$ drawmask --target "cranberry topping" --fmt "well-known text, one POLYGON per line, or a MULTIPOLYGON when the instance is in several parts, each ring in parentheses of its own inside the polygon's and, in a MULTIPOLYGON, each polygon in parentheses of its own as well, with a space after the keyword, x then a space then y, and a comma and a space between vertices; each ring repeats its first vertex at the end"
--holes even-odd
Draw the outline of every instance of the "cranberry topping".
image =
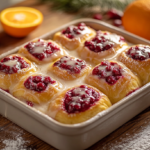
POLYGON ((49 76, 43 76, 37 75, 39 76, 32 76, 28 77, 26 81, 24 82, 24 86, 28 89, 33 90, 38 92, 42 92, 43 91, 47 88, 48 84, 53 84, 57 81, 52 80, 49 76))
POLYGON ((69 73, 76 74, 82 72, 80 71, 86 67, 86 62, 83 60, 75 58, 75 59, 72 58, 68 56, 65 56, 61 58, 61 59, 54 63, 54 66, 57 66, 68 71, 69 73))
POLYGON ((19 70, 29 67, 29 65, 22 57, 16 56, 8 56, 10 57, 6 57, 0 61, 0 71, 5 72, 3 73, 10 74, 17 73, 19 70))
POLYGON ((126 96, 127 96, 138 90, 140 88, 136 88, 138 89, 135 89, 129 92, 126 96))
POLYGON ((96 103, 100 98, 100 93, 99 93, 93 89, 89 87, 88 87, 85 85, 81 85, 80 87, 74 88, 66 93, 64 101, 64 107, 65 109, 69 114, 74 113, 82 112, 88 109, 96 103))
POLYGON ((60 48, 59 48, 51 42, 46 42, 41 39, 40 39, 36 42, 31 42, 26 45, 25 46, 25 47, 29 52, 31 54, 36 58, 40 60, 41 61, 45 58, 49 57, 55 53, 56 52, 60 50, 60 48))
POLYGON ((136 60, 138 60, 142 61, 146 59, 150 58, 150 47, 148 46, 134 46, 136 47, 131 47, 126 53, 127 56, 136 60))
POLYGON ((30 101, 26 101, 27 105, 31 106, 32 107, 35 105, 30 101))
POLYGON ((83 44, 90 49, 92 51, 96 52, 96 53, 107 50, 113 47, 114 43, 109 40, 109 36, 107 35, 110 33, 105 32, 107 33, 103 33, 99 31, 98 33, 97 31, 97 34, 95 38, 94 37, 91 41, 87 41, 83 44))
POLYGON ((83 23, 79 23, 78 26, 72 26, 68 27, 62 31, 62 35, 63 33, 67 38, 72 39, 77 35, 83 34, 82 33, 82 31, 85 30, 85 26, 87 26, 83 23))
POLYGON ((92 74, 98 76, 98 78, 102 78, 105 79, 106 82, 111 85, 115 84, 119 79, 121 76, 122 78, 122 70, 121 68, 117 63, 113 62, 103 61, 105 62, 101 62, 101 64, 93 69, 92 74))

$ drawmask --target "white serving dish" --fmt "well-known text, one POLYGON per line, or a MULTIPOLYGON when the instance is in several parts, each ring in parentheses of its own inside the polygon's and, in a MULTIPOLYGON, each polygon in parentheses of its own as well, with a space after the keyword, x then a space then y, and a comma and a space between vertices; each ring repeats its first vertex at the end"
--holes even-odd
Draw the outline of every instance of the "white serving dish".
MULTIPOLYGON (((86 149, 116 129, 142 111, 150 105, 150 99, 149 101, 150 93, 150 82, 137 91, 115 104, 105 111, 101 112, 91 119, 85 122, 78 124, 72 125, 68 125, 60 123, 56 121, 44 114, 31 108, 9 94, 0 89, 0 114, 12 121, 37 137, 60 150, 81 150, 86 149)), ((80 22, 84 22, 95 29, 105 30, 116 33, 125 37, 130 43, 137 44, 146 44, 150 45, 150 41, 144 39, 139 37, 120 29, 110 25, 101 21, 97 21, 92 19, 80 19, 69 23, 59 28, 40 37, 44 39, 51 38, 55 32, 59 31, 66 27, 70 25, 77 24, 80 22)), ((14 53, 18 51, 19 47, 18 47, 10 51, 1 55, 0 59, 10 54, 14 53)))

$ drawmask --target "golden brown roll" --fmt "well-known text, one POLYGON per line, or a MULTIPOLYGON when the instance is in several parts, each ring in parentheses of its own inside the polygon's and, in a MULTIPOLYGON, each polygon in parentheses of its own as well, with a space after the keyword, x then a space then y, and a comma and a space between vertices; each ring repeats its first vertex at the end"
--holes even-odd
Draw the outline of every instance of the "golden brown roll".
POLYGON ((126 66, 138 75, 141 80, 143 85, 144 85, 149 82, 150 82, 150 46, 146 45, 134 45, 136 46, 132 46, 128 48, 118 56, 118 60, 125 64, 126 66))
POLYGON ((61 88, 60 83, 59 83, 50 77, 42 74, 36 73, 35 74, 27 75, 22 78, 21 79, 10 91, 11 94, 15 97, 21 100, 30 102, 38 104, 50 101, 51 99, 59 90, 61 88))
POLYGON ((87 39, 85 42, 82 47, 81 46, 78 50, 79 56, 83 59, 91 62, 97 64, 103 60, 101 59, 105 59, 109 57, 113 57, 117 52, 118 50, 127 45, 124 40, 124 38, 118 35, 105 31, 97 31, 97 32, 96 36, 92 39, 87 41, 87 39))
POLYGON ((91 29, 93 28, 88 27, 83 23, 81 23, 76 26, 70 26, 63 30, 64 31, 58 32, 53 36, 54 41, 56 41, 66 48, 66 49, 71 50, 77 49, 81 44, 82 43, 86 40, 92 38, 96 34, 95 30, 91 29))
POLYGON ((100 112, 104 110, 105 110, 111 106, 111 102, 109 100, 106 95, 105 95, 101 92, 95 88, 91 86, 87 85, 81 85, 71 88, 70 88, 64 91, 53 101, 51 101, 48 110, 48 115, 54 119, 62 123, 69 124, 74 124, 83 122, 91 118, 100 112))
POLYGON ((14 54, 12 55, 10 55, 4 58, 0 61, 0 88, 4 90, 9 90, 9 87, 20 80, 21 77, 30 73, 31 72, 35 72, 36 70, 36 69, 32 63, 28 60, 26 58, 19 56, 21 55, 14 54))
POLYGON ((117 102, 126 96, 130 93, 141 87, 141 83, 139 79, 127 68, 122 64, 118 62, 114 61, 102 61, 100 64, 93 68, 93 69, 90 73, 86 78, 86 83, 87 83, 97 88, 105 94, 107 95, 111 102, 113 104, 117 102))
POLYGON ((61 58, 57 60, 57 61, 50 65, 48 71, 51 72, 52 72, 57 76, 62 79, 67 80, 71 80, 76 79, 80 77, 81 77, 87 73, 88 73, 88 72, 90 68, 86 63, 85 61, 77 58, 75 58, 71 56, 65 56, 61 58))
POLYGON ((41 64, 46 63, 54 61, 59 58, 65 55, 66 53, 57 43, 51 40, 47 40, 46 42, 46 40, 38 39, 39 40, 35 40, 31 42, 30 42, 21 48, 18 52, 20 54, 21 54, 26 57, 30 60, 36 62, 34 63, 41 64))

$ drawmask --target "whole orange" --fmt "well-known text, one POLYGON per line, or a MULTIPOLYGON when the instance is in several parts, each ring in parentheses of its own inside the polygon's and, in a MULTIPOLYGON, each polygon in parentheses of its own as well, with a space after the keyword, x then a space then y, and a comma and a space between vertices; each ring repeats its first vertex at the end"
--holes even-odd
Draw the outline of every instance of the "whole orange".
POLYGON ((137 0, 128 5, 124 12, 124 14, 122 18, 122 22, 125 29, 126 30, 130 32, 140 36, 149 40, 150 40, 150 0, 137 0))

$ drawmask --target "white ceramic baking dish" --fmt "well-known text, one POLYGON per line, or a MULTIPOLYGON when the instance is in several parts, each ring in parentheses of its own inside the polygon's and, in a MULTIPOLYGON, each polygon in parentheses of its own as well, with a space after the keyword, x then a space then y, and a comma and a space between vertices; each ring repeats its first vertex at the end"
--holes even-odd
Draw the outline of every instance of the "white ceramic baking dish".
MULTIPOLYGON (((37 137, 51 145, 61 150, 79 150, 86 149, 116 129, 142 111, 150 105, 150 99, 149 101, 150 93, 150 82, 137 91, 126 97, 117 103, 115 104, 105 111, 101 112, 91 119, 85 122, 79 124, 71 125, 62 124, 56 121, 44 114, 26 105, 17 99, 0 89, 0 114, 12 121, 37 137)), ((105 30, 116 33, 125 37, 126 40, 133 44, 146 44, 150 45, 150 42, 144 39, 139 37, 120 29, 103 22, 90 19, 81 19, 69 23, 59 28, 40 37, 46 39, 52 37, 54 33, 61 30, 66 27, 70 25, 76 24, 80 22, 84 22, 95 29, 105 30)), ((18 47, 10 51, 1 55, 0 59, 10 54, 14 53, 18 51, 19 47, 18 47)))

